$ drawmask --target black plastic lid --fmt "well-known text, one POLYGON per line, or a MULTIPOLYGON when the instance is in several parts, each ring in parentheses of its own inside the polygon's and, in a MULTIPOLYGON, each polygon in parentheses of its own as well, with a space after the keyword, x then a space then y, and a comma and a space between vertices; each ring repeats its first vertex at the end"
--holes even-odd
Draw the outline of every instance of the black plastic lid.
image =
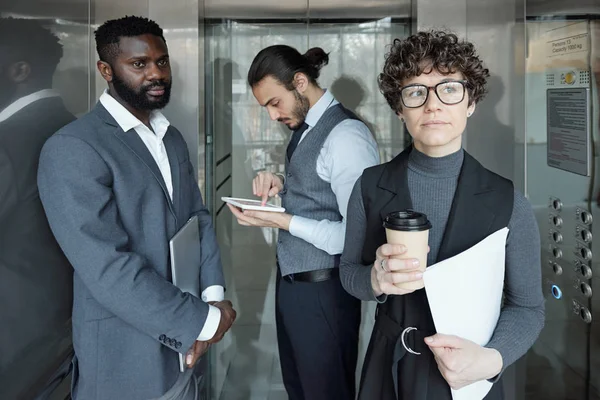
POLYGON ((399 211, 388 214, 384 220, 383 226, 388 229, 402 231, 422 231, 431 229, 432 226, 426 215, 412 210, 407 210, 403 211, 399 211))

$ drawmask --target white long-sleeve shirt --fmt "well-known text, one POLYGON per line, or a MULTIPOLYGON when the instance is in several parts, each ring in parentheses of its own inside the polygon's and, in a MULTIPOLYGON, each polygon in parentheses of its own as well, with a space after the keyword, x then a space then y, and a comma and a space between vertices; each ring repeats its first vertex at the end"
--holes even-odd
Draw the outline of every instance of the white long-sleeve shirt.
MULTIPOLYGON (((171 172, 168 156, 163 141, 164 136, 167 132, 170 123, 160 111, 156 110, 151 113, 150 120, 151 130, 132 114, 106 91, 99 98, 101 103, 114 119, 124 132, 134 129, 146 146, 158 166, 164 181, 167 187, 169 195, 172 201, 173 195, 173 188, 171 172)), ((209 304, 209 312, 197 340, 202 341, 210 340, 215 334, 218 328, 221 317, 220 309, 209 304)), ((224 288, 219 285, 214 285, 205 289, 202 293, 201 297, 204 302, 215 301, 220 301, 224 299, 224 288)))

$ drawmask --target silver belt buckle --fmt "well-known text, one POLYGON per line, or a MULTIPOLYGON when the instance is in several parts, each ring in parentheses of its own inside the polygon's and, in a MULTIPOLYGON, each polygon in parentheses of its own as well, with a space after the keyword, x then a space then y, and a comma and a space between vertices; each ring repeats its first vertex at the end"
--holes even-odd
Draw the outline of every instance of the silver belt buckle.
POLYGON ((405 339, 406 334, 414 330, 418 330, 417 329, 416 327, 408 327, 404 329, 401 335, 401 342, 404 348, 410 353, 414 355, 421 355, 421 353, 419 352, 417 352, 412 349, 406 344, 405 339))

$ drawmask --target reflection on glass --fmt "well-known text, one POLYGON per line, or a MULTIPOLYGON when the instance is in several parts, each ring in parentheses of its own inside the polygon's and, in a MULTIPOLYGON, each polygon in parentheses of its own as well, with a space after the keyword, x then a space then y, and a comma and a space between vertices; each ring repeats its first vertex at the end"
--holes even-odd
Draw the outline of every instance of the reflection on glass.
POLYGON ((47 138, 76 118, 66 108, 59 92, 52 89, 53 77, 63 56, 63 48, 58 37, 35 20, 30 19, 0 18, 0 356, 0 399, 31 398, 59 380, 68 368, 70 350, 70 324, 72 293, 72 270, 50 231, 37 189, 37 170, 40 151, 47 138))
MULTIPOLYGON (((378 21, 352 24, 311 24, 308 28, 303 24, 249 24, 234 22, 224 25, 208 26, 207 42, 213 60, 229 60, 231 82, 218 81, 214 88, 231 87, 226 103, 215 102, 215 107, 221 107, 225 104, 232 109, 227 123, 231 125, 234 146, 243 146, 246 153, 246 174, 252 178, 257 170, 268 169, 274 171, 282 171, 284 166, 284 150, 290 135, 290 131, 280 124, 272 124, 268 116, 256 102, 247 86, 246 75, 254 56, 265 46, 282 43, 299 49, 308 49, 309 42, 322 48, 329 53, 330 59, 328 66, 323 69, 320 81, 322 87, 330 89, 338 99, 365 121, 375 134, 382 154, 382 161, 387 161, 403 148, 402 135, 402 125, 390 109, 377 87, 377 75, 383 64, 386 46, 398 37, 404 37, 408 29, 404 24, 392 23, 389 18, 378 21)), ((215 135, 222 134, 216 120, 215 135)), ((219 119, 223 118, 215 108, 214 116, 219 119)))
MULTIPOLYGON (((263 23, 232 21, 206 25, 205 38, 205 65, 208 78, 206 103, 210 111, 207 115, 207 132, 213 134, 214 158, 217 165, 213 174, 217 191, 217 210, 221 194, 254 199, 251 183, 258 171, 284 172, 285 152, 291 133, 284 125, 270 120, 268 114, 256 101, 247 83, 247 74, 253 59, 259 51, 271 45, 282 44, 294 47, 302 53, 311 47, 320 47, 329 53, 329 64, 321 70, 319 85, 331 91, 338 100, 365 122, 377 139, 382 161, 388 161, 404 147, 402 124, 378 90, 377 75, 382 69, 387 46, 396 38, 407 37, 409 26, 387 19, 365 22, 331 23, 309 23, 298 21, 263 23), (218 162, 231 152, 231 187, 223 180, 227 174, 221 172, 225 165, 218 162)), ((221 249, 231 246, 232 271, 225 271, 231 280, 227 283, 230 295, 239 306, 241 318, 232 329, 233 344, 213 346, 211 362, 211 385, 214 398, 268 398, 284 394, 277 352, 274 313, 275 247, 278 233, 270 227, 246 232, 236 222, 231 229, 231 220, 217 216, 217 231, 233 230, 231 241, 220 241, 221 249)), ((367 327, 364 334, 367 339, 371 331, 367 327)))

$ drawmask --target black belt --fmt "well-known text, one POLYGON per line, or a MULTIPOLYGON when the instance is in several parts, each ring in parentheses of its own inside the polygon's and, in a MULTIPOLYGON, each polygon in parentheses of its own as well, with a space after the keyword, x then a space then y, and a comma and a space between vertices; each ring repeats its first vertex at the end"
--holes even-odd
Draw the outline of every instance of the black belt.
POLYGON ((335 278, 339 277, 339 268, 331 268, 327 269, 323 269, 305 272, 289 274, 283 277, 283 279, 291 283, 295 281, 308 282, 320 282, 329 280, 335 278))

